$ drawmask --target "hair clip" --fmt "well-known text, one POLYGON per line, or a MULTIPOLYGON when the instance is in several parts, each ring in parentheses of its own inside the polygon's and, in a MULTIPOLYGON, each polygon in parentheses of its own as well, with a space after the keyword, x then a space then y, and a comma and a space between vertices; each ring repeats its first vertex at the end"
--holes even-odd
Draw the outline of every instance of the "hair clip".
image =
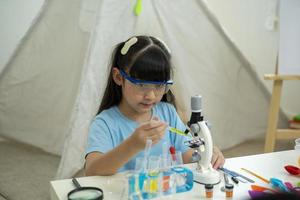
POLYGON ((126 42, 125 43, 121 50, 121 54, 124 55, 126 55, 131 46, 135 44, 138 40, 137 37, 133 37, 126 42))
POLYGON ((163 44, 169 54, 171 54, 171 50, 170 49, 165 42, 161 39, 157 37, 156 38, 159 42, 163 44))

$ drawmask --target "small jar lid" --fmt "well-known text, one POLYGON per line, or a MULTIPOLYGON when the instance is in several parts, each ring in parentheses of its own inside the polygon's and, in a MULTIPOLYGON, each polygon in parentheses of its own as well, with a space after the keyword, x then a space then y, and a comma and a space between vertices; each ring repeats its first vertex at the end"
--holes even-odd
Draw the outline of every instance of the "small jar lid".
POLYGON ((230 184, 225 184, 225 189, 233 189, 234 187, 234 185, 229 183, 230 184))
POLYGON ((205 184, 205 189, 213 189, 214 186, 211 184, 205 184))

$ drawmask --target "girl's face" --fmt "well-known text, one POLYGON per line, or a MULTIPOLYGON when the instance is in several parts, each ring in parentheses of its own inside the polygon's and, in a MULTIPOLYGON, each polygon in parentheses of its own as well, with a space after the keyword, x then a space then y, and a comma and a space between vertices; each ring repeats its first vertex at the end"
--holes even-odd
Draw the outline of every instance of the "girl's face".
POLYGON ((128 115, 134 117, 140 115, 147 114, 151 113, 151 110, 156 103, 160 102, 165 92, 165 87, 161 85, 149 84, 137 84, 133 83, 126 79, 121 75, 119 70, 115 68, 114 71, 114 79, 116 83, 122 87, 122 99, 120 105, 120 107, 124 113, 128 115))
POLYGON ((145 113, 150 112, 152 108, 156 103, 160 102, 164 94, 164 89, 158 89, 154 86, 145 88, 140 88, 143 86, 133 84, 127 80, 123 80, 122 91, 124 104, 126 102, 131 109, 137 113, 145 113))

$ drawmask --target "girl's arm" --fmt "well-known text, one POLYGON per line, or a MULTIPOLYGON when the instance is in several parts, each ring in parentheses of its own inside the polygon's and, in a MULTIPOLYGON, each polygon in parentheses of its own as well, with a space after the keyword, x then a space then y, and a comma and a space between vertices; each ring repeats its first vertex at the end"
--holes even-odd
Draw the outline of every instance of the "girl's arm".
POLYGON ((129 138, 122 143, 118 146, 110 151, 104 154, 99 152, 93 152, 88 154, 86 158, 86 161, 85 172, 87 176, 98 175, 110 175, 115 174, 118 170, 120 168, 125 164, 136 154, 141 150, 135 145, 133 140, 129 138))
POLYGON ((140 151, 144 149, 147 139, 151 139, 153 144, 157 144, 164 135, 167 124, 161 121, 152 120, 149 122, 144 124, 137 128, 134 132, 129 138, 125 140, 119 145, 110 151, 106 153, 94 152, 87 154, 86 161, 85 172, 87 176, 96 175, 111 175, 117 173, 118 169, 124 165, 133 157, 140 151))

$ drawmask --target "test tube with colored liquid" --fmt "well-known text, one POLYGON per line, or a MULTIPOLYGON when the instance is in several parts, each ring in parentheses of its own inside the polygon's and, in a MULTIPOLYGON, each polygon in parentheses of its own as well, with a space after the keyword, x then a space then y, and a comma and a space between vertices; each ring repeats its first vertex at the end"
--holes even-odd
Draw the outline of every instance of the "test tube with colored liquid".
POLYGON ((149 198, 154 198, 158 196, 159 194, 159 171, 160 157, 158 156, 150 156, 148 162, 149 163, 148 166, 148 190, 149 198))

